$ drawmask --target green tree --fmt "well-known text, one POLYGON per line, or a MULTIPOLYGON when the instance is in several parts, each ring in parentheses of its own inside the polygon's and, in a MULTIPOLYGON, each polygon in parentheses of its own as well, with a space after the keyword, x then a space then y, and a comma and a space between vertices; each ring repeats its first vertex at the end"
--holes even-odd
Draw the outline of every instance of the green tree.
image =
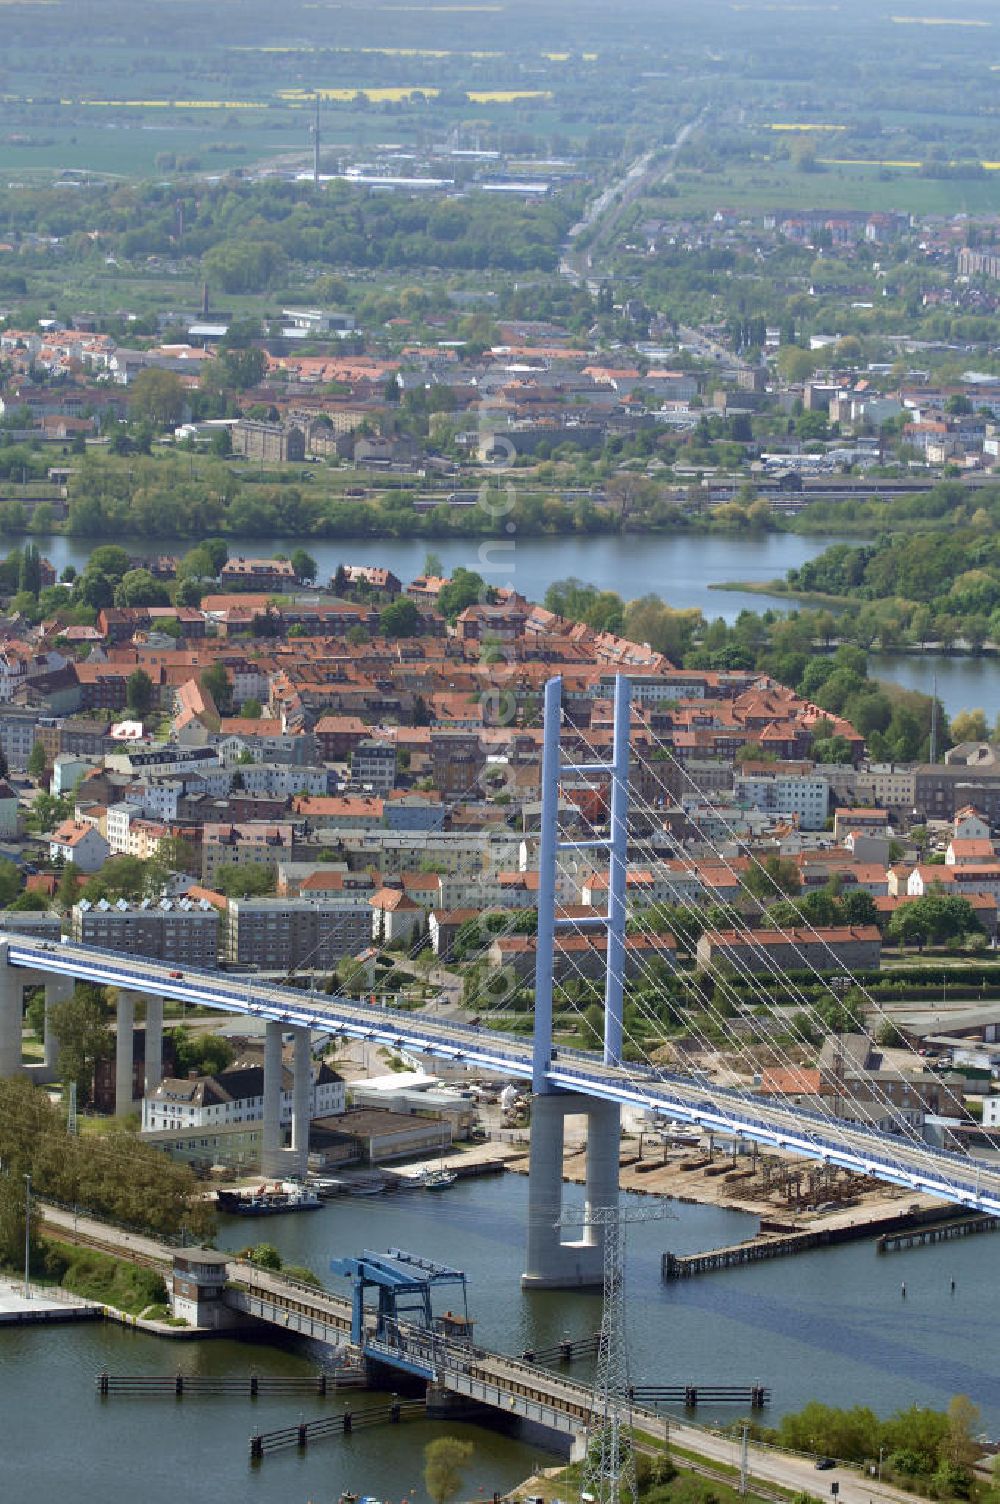
POLYGON ((231 1043, 222 1036, 210 1034, 194 1034, 181 1026, 170 1031, 175 1053, 175 1067, 178 1078, 185 1078, 193 1071, 200 1075, 216 1075, 227 1068, 236 1056, 231 1043))
POLYGON ((27 762, 27 771, 32 778, 37 781, 43 777, 47 765, 44 747, 40 741, 36 741, 33 746, 27 762))
POLYGON ((400 599, 383 608, 379 618, 379 629, 381 634, 388 638, 405 638, 419 635, 422 629, 422 618, 414 601, 407 599, 400 599))
POLYGON ((84 574, 96 571, 104 574, 116 584, 131 569, 131 558, 126 549, 116 544, 104 544, 95 548, 91 553, 84 574))
POLYGON ((448 584, 442 587, 437 597, 437 608, 448 621, 453 623, 464 609, 478 602, 489 603, 495 600, 495 592, 491 587, 487 587, 481 575, 460 566, 455 569, 448 584))
MULTIPOLYGON (((24 1182, 9 1174, 0 1175, 0 1265, 10 1268, 23 1268, 24 1257, 26 1202, 24 1182)), ((29 1251, 29 1262, 33 1269, 41 1263, 43 1248, 36 1227, 32 1229, 29 1251)))
POLYGON ((280 1252, 273 1245, 266 1243, 261 1243, 243 1250, 241 1257, 262 1269, 277 1272, 283 1268, 283 1262, 280 1252))
POLYGON ((108 1025, 108 1012, 102 988, 78 983, 71 998, 52 1007, 50 1017, 54 1032, 60 1043, 60 1064, 64 1085, 75 1081, 80 1101, 88 1101, 91 1094, 95 1066, 99 1060, 109 1058, 113 1047, 112 1035, 108 1025))
POLYGON ((21 554, 18 576, 18 591, 29 593, 37 597, 41 588, 41 558, 37 546, 30 542, 25 544, 21 554))
POLYGON ((470 1462, 474 1452, 473 1444, 451 1437, 441 1437, 429 1443, 424 1450, 424 1476, 426 1489, 434 1504, 449 1504, 462 1487, 464 1471, 470 1462))
POLYGON ((110 857, 99 871, 87 879, 83 889, 83 895, 89 902, 96 902, 103 898, 111 902, 121 899, 137 900, 144 896, 147 880, 147 863, 138 857, 123 854, 110 857))
POLYGON ((753 862, 742 880, 742 887, 754 897, 766 904, 773 902, 777 890, 789 897, 800 893, 801 883, 797 866, 791 859, 783 858, 772 852, 763 863, 753 862))
POLYGON ((79 893, 80 875, 79 870, 71 860, 65 864, 61 875, 58 889, 56 895, 56 905, 63 913, 68 912, 77 899, 79 893))
POLYGON ((840 904, 844 923, 853 926, 875 925, 879 923, 879 912, 874 899, 867 890, 855 888, 841 895, 840 904))
POLYGON ((169 606, 170 602, 169 593, 164 583, 156 579, 146 568, 127 571, 114 590, 114 602, 116 606, 130 608, 169 606))
POLYGON ((947 1433, 944 1446, 945 1459, 949 1465, 959 1473, 967 1484, 971 1477, 972 1470, 982 1453, 982 1448, 976 1439, 980 1429, 981 1415, 980 1409, 966 1395, 954 1395, 949 1404, 947 1414, 947 1433))
POLYGON ((20 873, 14 863, 6 859, 0 858, 0 908, 5 908, 14 903, 20 893, 21 885, 20 873))
POLYGON ((952 740, 957 744, 967 742, 988 740, 989 735, 984 709, 978 709, 958 711, 951 720, 950 728, 952 740))
POLYGON ((244 865, 223 863, 216 870, 214 884, 215 889, 231 898, 240 898, 265 895, 274 892, 274 875, 271 869, 263 864, 251 863, 244 865))
POLYGON ((297 548, 291 553, 290 562, 297 578, 304 581, 315 581, 318 571, 318 566, 316 560, 302 548, 297 548))
POLYGON ((154 689, 152 679, 144 669, 138 667, 129 677, 126 683, 126 704, 130 713, 139 719, 144 719, 152 708, 154 689))
POLYGON ((159 427, 175 425, 181 421, 186 403, 186 392, 180 378, 172 372, 152 367, 148 367, 138 372, 128 387, 128 407, 131 418, 159 427))
POLYGON ((233 694, 232 683, 224 664, 220 661, 216 661, 201 673, 199 682, 203 690, 208 691, 221 715, 229 714, 232 708, 233 694))

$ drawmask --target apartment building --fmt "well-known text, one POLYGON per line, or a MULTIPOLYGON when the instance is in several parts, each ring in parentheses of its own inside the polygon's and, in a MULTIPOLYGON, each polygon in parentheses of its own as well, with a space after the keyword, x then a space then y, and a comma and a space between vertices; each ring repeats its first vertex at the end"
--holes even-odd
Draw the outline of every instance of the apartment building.
POLYGON ((279 862, 289 860, 293 853, 293 827, 291 823, 248 822, 243 824, 208 823, 204 826, 202 834, 202 878, 206 885, 212 886, 218 868, 223 865, 245 866, 255 864, 274 869, 279 862))
POLYGON ((394 788, 396 779, 396 749, 394 744, 367 738, 356 744, 351 753, 351 778, 353 783, 368 787, 378 794, 387 793, 394 788))
POLYGON ((822 973, 840 971, 873 970, 879 968, 881 952, 881 933, 875 926, 814 929, 758 930, 751 935, 738 931, 705 931, 698 941, 696 955, 698 967, 705 971, 720 964, 737 968, 741 972, 772 974, 815 970, 822 973))
POLYGON ((245 793, 276 799, 288 799, 297 795, 323 796, 327 794, 329 781, 327 771, 324 767, 290 764, 286 763, 255 762, 237 767, 233 772, 233 784, 238 787, 241 783, 245 793))
POLYGON ((94 904, 84 899, 72 907, 71 932, 76 942, 147 958, 180 962, 194 967, 211 969, 218 965, 219 913, 207 901, 183 898, 110 903, 103 899, 94 904))
MULTIPOLYGON (((577 934, 557 934, 554 953, 554 977, 558 980, 584 977, 597 982, 606 974, 608 935, 599 933, 577 934)), ((500 936, 489 948, 488 957, 491 965, 498 971, 505 969, 516 979, 522 980, 534 974, 538 938, 532 935, 500 936)), ((671 935, 645 936, 628 936, 625 947, 625 975, 630 978, 638 975, 655 960, 674 968, 676 962, 676 942, 671 935)))
POLYGON ((829 787, 826 778, 813 774, 809 775, 769 774, 756 772, 748 775, 737 774, 734 779, 734 797, 737 804, 747 808, 795 818, 802 830, 820 830, 824 828, 828 813, 829 787))
POLYGON ((79 820, 65 820, 49 836, 49 858, 55 863, 73 863, 79 872, 89 874, 97 872, 104 864, 110 853, 109 843, 95 826, 79 820))
MULTIPOLYGON (((293 588, 298 581, 290 561, 274 558, 249 558, 238 556, 228 560, 223 566, 220 577, 223 590, 234 589, 268 593, 293 588)), ((270 425, 246 423, 234 425, 234 446, 241 429, 262 429, 270 425)))
POLYGON ((5 706, 0 722, 0 748, 10 769, 22 773, 26 768, 38 734, 39 718, 37 712, 21 711, 5 706))
POLYGON ((227 962, 273 971, 286 971, 294 968, 331 971, 346 957, 352 956, 371 943, 373 922, 369 892, 348 890, 338 892, 334 890, 307 897, 234 899, 229 902, 223 950, 227 962))

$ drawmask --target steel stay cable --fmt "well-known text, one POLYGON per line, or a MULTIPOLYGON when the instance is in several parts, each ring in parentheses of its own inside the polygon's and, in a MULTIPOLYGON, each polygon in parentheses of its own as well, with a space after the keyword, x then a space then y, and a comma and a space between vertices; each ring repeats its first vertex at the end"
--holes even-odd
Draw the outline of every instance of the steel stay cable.
MULTIPOLYGON (((840 974, 848 976, 853 986, 857 987, 875 1014, 888 1025, 893 1025, 893 1021, 864 985, 860 983, 850 968, 842 963, 831 946, 808 918, 804 917, 801 928, 808 930, 837 963, 840 974)), ((803 963, 802 971, 808 971, 831 996, 838 1001, 836 992, 828 980, 802 951, 798 943, 790 938, 792 948, 803 963)), ((757 869, 763 873, 781 899, 787 898, 773 876, 750 849, 749 859, 757 869)), ((719 808, 713 806, 713 811, 732 837, 736 840, 736 833, 719 808)), ((877 1082, 869 1082, 870 1086, 892 1107, 894 1116, 899 1111, 877 1082)), ((714 842, 693 822, 706 844, 710 846, 720 860, 724 860, 714 842)), ((907 1049, 915 1064, 922 1070, 925 1062, 910 1045, 907 1049)), ((691 784, 696 787, 677 759, 665 748, 671 758, 691 784)), ((800 994, 807 1010, 814 1014, 814 1006, 804 994, 800 994)), ((908 1084, 900 1071, 896 1068, 900 1083, 908 1084)), ((1000 1142, 993 1140, 993 1147, 1000 1147, 1000 1142)))
MULTIPOLYGON (((789 991, 794 984, 777 967, 773 958, 759 941, 754 931, 737 917, 734 921, 733 927, 763 961, 768 972, 779 978, 789 991)), ((763 1000, 771 1013, 771 1004, 763 990, 762 979, 741 957, 734 955, 728 959, 755 996, 763 1000)), ((878 1083, 874 1083, 876 1100, 880 1094, 892 1117, 900 1123, 904 1130, 904 1136, 910 1136, 912 1130, 899 1109, 883 1091, 878 1083)), ((800 1044, 811 1052, 815 1049, 815 1041, 806 1034, 797 1014, 784 1021, 789 1031, 798 1036, 800 1044)), ((829 1033, 828 1027, 805 994, 799 991, 800 1009, 813 1016, 822 1036, 829 1033)), ((677 905, 695 916, 698 912, 692 901, 686 898, 682 892, 677 894, 677 905)), ((729 988, 738 1013, 742 1013, 743 1000, 729 988)), ((791 1070, 799 1069, 798 1064, 787 1054, 784 1059, 791 1070)), ((822 1100, 816 1105, 824 1117, 830 1111, 822 1100)), ((653 854, 654 865, 659 859, 653 854)), ((717 982, 723 981, 720 973, 717 982)), ((779 1049, 771 1042, 772 1048, 779 1049)), ((849 1093, 840 1093, 849 1097, 849 1093)))
MULTIPOLYGON (((784 973, 778 971, 773 959, 755 938, 754 931, 744 924, 741 931, 746 941, 762 955, 772 974, 781 978, 786 990, 797 989, 802 1010, 813 1017, 824 1037, 829 1035, 829 1028, 807 995, 802 992, 798 982, 792 983, 784 973)), ((895 1103, 879 1081, 867 1080, 865 1084, 871 1093, 872 1098, 885 1108, 890 1119, 900 1125, 901 1136, 911 1141, 915 1148, 922 1148, 924 1152, 929 1154, 929 1149, 906 1119, 900 1106, 895 1103)), ((797 1017, 793 1014, 790 1021, 793 1029, 799 1032, 804 1044, 813 1049, 812 1041, 802 1034, 797 1017)), ((850 1100, 850 1093, 845 1091, 838 1094, 850 1100)), ((733 928, 739 933, 741 929, 740 923, 736 923, 733 928)), ((906 1079, 900 1072, 899 1079, 906 1086, 906 1079)), ((796 945, 797 953, 802 956, 796 945)))
MULTIPOLYGON (((911 1144, 915 1151, 921 1154, 926 1158, 930 1158, 930 1152, 927 1146, 922 1143, 922 1141, 913 1139, 912 1131, 903 1119, 904 1132, 902 1136, 911 1144)), ((849 1125, 844 1125, 843 1120, 838 1118, 833 1119, 839 1126, 834 1128, 832 1122, 828 1127, 828 1131, 836 1132, 843 1142, 845 1131, 849 1131, 849 1125)), ((890 1099, 886 1098, 884 1103, 888 1108, 890 1116, 890 1120, 893 1118, 899 1119, 900 1115, 896 1106, 890 1099)), ((830 1114, 824 1111, 823 1116, 824 1120, 829 1120, 830 1114)), ((725 859, 717 852, 718 859, 725 864, 725 859)), ((807 1041, 812 1049, 812 1040, 807 1041)), ((825 1034, 826 1029, 824 1024, 822 1030, 825 1034)), ((877 1096, 881 1089, 879 1088, 875 1094, 877 1096)), ((639 1046, 640 1054, 644 1053, 639 1046)), ((802 999, 808 1005, 808 1000, 802 999)), ((611 776, 609 772, 604 776, 611 776)), ((651 813, 655 816, 655 812, 649 811, 651 813)), ((633 1040, 633 1044, 638 1042, 633 1040)), ((759 1105, 759 1097, 757 1101, 759 1105)), ((882 1093, 883 1097, 886 1095, 882 1093)))
MULTIPOLYGON (((723 1035, 728 1034, 732 1020, 717 1009, 711 997, 702 997, 700 1001, 703 1011, 712 1018, 723 1035)), ((684 1023, 706 1054, 719 1054, 718 1045, 708 1036, 703 1034, 686 1013, 684 1023)), ((752 1089, 735 1081, 726 1088, 729 1093, 744 1100, 749 1107, 760 1107, 761 1099, 752 1089)), ((739 1040, 732 1043, 732 1053, 742 1056, 751 1077, 757 1073, 760 1063, 750 1052, 750 1046, 739 1040)), ((650 1010, 641 994, 629 1000, 653 1027, 654 1032, 662 1027, 661 1019, 650 1010)), ((828 1130, 843 1137, 843 1120, 838 1117, 821 1101, 818 1112, 828 1121, 828 1130)), ((649 969, 640 954, 636 963, 644 969, 652 989, 660 990, 663 984, 649 969)), ((719 978, 723 991, 727 991, 738 1012, 743 1002, 734 992, 727 979, 719 978)), ((647 937, 656 945, 657 933, 642 921, 647 937)), ((630 1033, 630 1037, 647 1060, 646 1043, 641 1043, 630 1033)), ((780 1059, 782 1049, 771 1040, 765 1039, 766 1043, 780 1059)), ((799 1069, 798 1063, 786 1055, 785 1059, 790 1069, 799 1069)))
MULTIPOLYGON (((734 966, 735 971, 743 970, 745 980, 759 997, 762 985, 745 963, 737 962, 734 966)), ((729 1032, 728 1021, 725 1016, 716 1012, 712 1000, 707 998, 702 1000, 706 1011, 713 1015, 724 1036, 729 1032)), ((743 1000, 739 998, 728 984, 724 984, 723 990, 729 992, 731 1001, 735 1004, 737 1014, 741 1014, 743 1010, 743 1000)), ((794 1019, 794 1029, 799 1031, 802 1044, 811 1051, 814 1047, 814 1041, 802 1033, 798 1020, 794 1019)), ((697 913, 692 902, 685 899, 682 895, 678 895, 679 906, 685 906, 690 913, 697 913)), ((825 1103, 821 1103, 821 1115, 829 1118, 834 1122, 841 1121, 827 1108, 825 1103)), ((656 938, 648 925, 644 925, 647 934, 656 945, 656 938)), ((780 1057, 780 1048, 774 1044, 773 1040, 768 1040, 769 1046, 780 1057)), ((899 1114, 891 1102, 887 1102, 891 1115, 895 1117, 899 1114)), ((751 1059, 751 1076, 756 1073, 757 1063, 756 1059, 751 1059)), ((751 942, 757 949, 761 950, 759 944, 750 932, 748 932, 751 942)), ((786 1055, 786 1062, 797 1069, 799 1064, 786 1055)), ((820 1033, 826 1033, 826 1027, 822 1020, 817 1020, 820 1025, 820 1033)), ((768 966, 772 965, 771 958, 767 956, 766 952, 763 952, 765 962, 768 966)), ((715 1047, 702 1037, 701 1042, 711 1050, 715 1047)), ((727 859, 718 854, 720 862, 728 868, 727 859)), ((653 858, 655 866, 662 860, 654 853, 653 858)), ((635 835, 634 822, 629 830, 629 835, 635 835)), ((654 816, 655 823, 655 812, 645 805, 646 811, 654 816)), ((655 988, 659 989, 659 983, 653 978, 655 988)), ((632 910, 634 917, 638 911, 638 906, 632 910)), ((638 964, 642 964, 641 954, 638 959, 638 964)), ((748 1058, 745 1049, 743 1058, 748 1058)), ((659 1027, 659 1020, 656 1020, 656 1027, 659 1027)), ((804 998, 803 999, 804 1004, 809 1001, 804 998)), ((736 1087, 732 1089, 739 1091, 741 1089, 736 1087)), ((643 1006, 640 999, 639 1007, 643 1006)), ((691 1020, 686 1020, 689 1024, 691 1020)))

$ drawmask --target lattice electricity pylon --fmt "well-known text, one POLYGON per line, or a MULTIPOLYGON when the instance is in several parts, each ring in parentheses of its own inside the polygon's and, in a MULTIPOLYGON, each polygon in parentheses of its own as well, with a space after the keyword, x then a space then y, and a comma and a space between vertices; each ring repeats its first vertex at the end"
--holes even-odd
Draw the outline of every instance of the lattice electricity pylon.
POLYGON ((626 1213, 617 1205, 594 1207, 579 1215, 567 1214, 558 1225, 603 1227, 603 1303, 594 1391, 587 1431, 580 1492, 581 1504, 637 1504, 637 1489, 633 1446, 625 1303, 625 1228, 629 1223, 657 1221, 673 1215, 665 1206, 653 1206, 626 1213))

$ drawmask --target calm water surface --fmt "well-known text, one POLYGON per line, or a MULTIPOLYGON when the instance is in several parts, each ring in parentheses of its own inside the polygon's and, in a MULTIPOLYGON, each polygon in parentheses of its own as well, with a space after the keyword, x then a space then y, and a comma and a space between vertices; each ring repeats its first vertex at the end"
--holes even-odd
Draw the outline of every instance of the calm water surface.
MULTIPOLYGON (((672 1205, 672 1219, 635 1226, 629 1234, 629 1307, 632 1373, 636 1381, 764 1382, 773 1388, 775 1415, 814 1396, 835 1404, 869 1403, 883 1413, 911 1403, 940 1407, 956 1392, 968 1393, 982 1408, 985 1428, 1000 1433, 1000 1318, 993 1295, 998 1240, 983 1237, 879 1259, 870 1243, 828 1250, 664 1286, 659 1277, 660 1254, 717 1246, 752 1234, 755 1219, 719 1209, 672 1205)), ((313 1365, 301 1354, 228 1341, 172 1345, 110 1326, 0 1331, 0 1415, 3 1419, 1 1494, 4 1504, 24 1504, 71 1495, 76 1503, 225 1504, 328 1504, 345 1488, 428 1504, 420 1485, 422 1447, 432 1435, 456 1432, 455 1424, 413 1423, 319 1443, 304 1455, 276 1454, 252 1471, 247 1462, 248 1434, 329 1410, 337 1402, 314 1399, 96 1399, 92 1377, 103 1365, 116 1372, 300 1371, 313 1365)), ((594 1330, 600 1317, 597 1295, 519 1291, 528 1183, 514 1175, 457 1185, 441 1196, 405 1195, 335 1201, 314 1214, 270 1219, 263 1225, 228 1219, 219 1244, 236 1249, 251 1239, 273 1241, 289 1260, 313 1267, 333 1289, 347 1286, 327 1273, 330 1257, 400 1246, 465 1268, 479 1341, 510 1351, 594 1330)), ((477 1452, 467 1480, 492 1492, 524 1476, 541 1456, 538 1448, 479 1428, 467 1428, 477 1452)), ((579 1204, 579 1190, 567 1187, 567 1201, 579 1204)))
POLYGON ((950 716, 963 709, 983 708, 990 727, 1000 713, 1000 660, 996 656, 982 657, 953 657, 946 655, 925 653, 921 654, 881 654, 871 658, 869 671, 872 676, 893 681, 909 689, 931 695, 936 675, 938 696, 950 716))
MULTIPOLYGON (((390 567, 404 581, 419 575, 428 548, 440 555, 446 573, 461 565, 481 572, 490 584, 512 585, 530 599, 541 601, 552 581, 571 575, 631 598, 653 592, 676 608, 699 608, 709 620, 720 616, 732 623, 742 610, 787 609, 788 600, 710 588, 726 581, 743 580, 765 583, 799 567, 841 538, 777 533, 745 538, 717 536, 562 538, 515 540, 513 544, 467 540, 304 540, 319 564, 319 581, 326 584, 340 562, 390 567)), ((932 672, 938 672, 938 693, 949 713, 981 705, 991 721, 1000 710, 1000 664, 995 660, 955 659, 946 657, 889 655, 874 660, 872 672, 930 694, 932 672)), ((69 563, 81 570, 94 544, 87 540, 56 535, 36 541, 59 572, 69 563)), ((255 555, 290 554, 303 540, 276 536, 230 543, 231 551, 255 555)), ((126 541, 135 552, 186 553, 193 545, 193 539, 164 539, 145 545, 126 541)))
MULTIPOLYGON (((654 592, 676 608, 698 607, 708 616, 733 620, 743 608, 761 610, 768 603, 749 593, 713 592, 711 584, 737 579, 766 582, 807 561, 840 539, 777 533, 745 538, 715 536, 550 538, 504 541, 450 540, 316 540, 275 537, 229 542, 230 552, 264 557, 305 546, 318 562, 320 583, 326 584, 340 562, 389 567, 404 581, 420 574, 427 551, 437 552, 447 573, 459 565, 478 570, 491 585, 512 586, 529 599, 541 601, 552 581, 571 575, 631 598, 654 592)), ((56 535, 36 541, 59 572, 68 564, 82 569, 95 544, 89 540, 56 535)), ((157 553, 185 554, 194 544, 194 540, 165 539, 145 544, 126 540, 126 546, 137 554, 157 553)))

